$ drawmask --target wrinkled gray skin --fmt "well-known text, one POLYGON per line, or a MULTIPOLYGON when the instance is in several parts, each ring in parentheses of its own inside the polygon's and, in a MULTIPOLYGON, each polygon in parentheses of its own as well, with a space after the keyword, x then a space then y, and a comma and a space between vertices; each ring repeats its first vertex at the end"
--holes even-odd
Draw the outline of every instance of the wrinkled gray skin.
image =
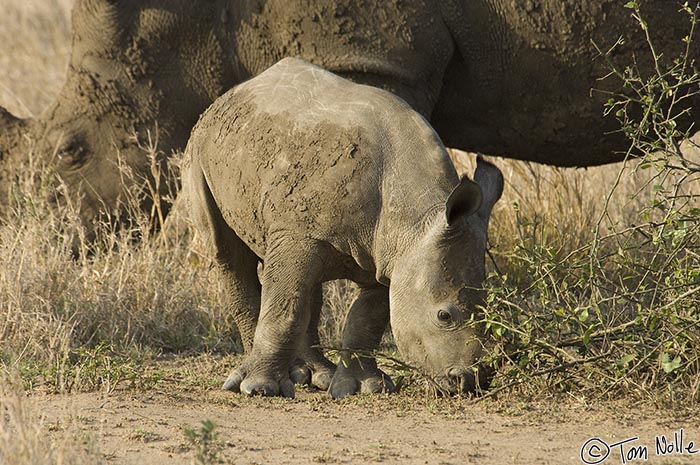
MULTIPOLYGON (((585 166, 620 160, 627 145, 621 134, 609 134, 619 127, 614 118, 602 118, 602 107, 609 95, 591 89, 620 90, 621 82, 613 77, 600 81, 610 71, 591 43, 595 42, 605 51, 622 35, 627 40, 610 58, 626 66, 635 61, 645 74, 652 69, 643 34, 623 0, 391 0, 361 3, 355 0, 76 0, 73 15, 73 48, 65 86, 53 106, 36 120, 19 120, 0 109, 0 156, 6 167, 21 165, 27 156, 29 142, 38 143, 37 154, 46 156, 68 186, 68 191, 83 199, 82 217, 88 227, 102 211, 115 209, 125 187, 116 172, 118 155, 139 176, 154 184, 146 155, 132 139, 135 132, 144 142, 148 131, 157 132, 163 162, 176 150, 182 149, 198 116, 214 99, 235 84, 258 74, 285 56, 298 56, 357 82, 390 90, 428 118, 446 145, 460 149, 560 165, 585 166)), ((641 5, 663 63, 680 54, 688 25, 675 0, 646 0, 641 5)), ((700 64, 700 46, 691 48, 691 56, 700 64)), ((693 113, 682 129, 698 118, 693 113)), ((143 208, 150 208, 150 200, 145 197, 143 208)), ((697 98, 684 103, 698 106, 697 98)))
POLYGON ((480 160, 474 180, 459 179, 439 138, 424 118, 395 96, 373 87, 355 84, 301 60, 288 57, 253 79, 224 94, 200 117, 187 146, 183 188, 193 222, 213 249, 227 285, 236 322, 240 326, 248 357, 230 374, 224 388, 249 394, 292 396, 295 357, 302 356, 314 383, 338 399, 357 392, 392 392, 395 387, 372 358, 352 356, 352 351, 370 351, 376 349, 389 320, 399 349, 407 360, 442 380, 451 391, 473 391, 477 384, 485 385, 484 371, 475 375, 473 369, 483 351, 485 338, 479 325, 470 323, 483 299, 480 290, 485 275, 484 260, 489 214, 504 187, 499 169, 480 160), (313 348, 319 312, 321 282, 342 278, 354 280, 362 290, 348 313, 343 334, 343 354, 337 370, 313 348), (265 262, 260 281, 256 272, 259 261, 265 262))

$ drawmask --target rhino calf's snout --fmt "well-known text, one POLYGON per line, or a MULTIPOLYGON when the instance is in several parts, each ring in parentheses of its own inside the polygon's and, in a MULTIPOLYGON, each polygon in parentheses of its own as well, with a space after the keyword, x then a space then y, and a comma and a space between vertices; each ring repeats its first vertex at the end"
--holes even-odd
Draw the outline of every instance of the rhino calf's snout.
POLYGON ((444 376, 438 379, 438 384, 441 388, 451 395, 462 394, 474 394, 488 389, 493 375, 493 370, 483 366, 475 368, 450 368, 444 376))

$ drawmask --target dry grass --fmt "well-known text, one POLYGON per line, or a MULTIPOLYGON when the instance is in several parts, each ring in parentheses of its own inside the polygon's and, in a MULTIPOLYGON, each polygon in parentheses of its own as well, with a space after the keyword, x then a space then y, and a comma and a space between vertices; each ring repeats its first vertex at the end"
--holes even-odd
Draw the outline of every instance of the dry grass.
MULTIPOLYGON (((551 240, 569 244, 573 249, 589 241, 604 208, 606 198, 613 189, 620 174, 621 180, 613 192, 605 224, 622 223, 635 216, 649 203, 651 191, 644 191, 637 197, 637 191, 649 180, 642 177, 646 173, 634 172, 633 167, 617 164, 587 168, 561 168, 513 160, 490 158, 489 160, 500 168, 504 176, 505 184, 503 196, 494 208, 489 239, 493 247, 501 250, 512 246, 516 238, 515 234, 524 217, 546 226, 546 233, 552 235, 551 240)), ((459 171, 472 175, 475 166, 475 156, 456 150, 451 154, 459 171)))
POLYGON ((112 231, 106 224, 97 237, 98 246, 90 253, 85 246, 76 260, 70 248, 82 236, 75 209, 72 205, 53 206, 46 200, 56 184, 41 167, 33 167, 15 186, 9 219, 0 228, 0 247, 4 272, 0 276, 0 337, 3 341, 2 354, 6 362, 21 366, 26 361, 53 361, 71 356, 71 351, 83 346, 92 347, 102 343, 121 349, 150 349, 154 351, 230 350, 238 347, 236 331, 220 303, 222 291, 211 270, 210 261, 198 254, 187 230, 178 230, 177 211, 163 230, 154 237, 148 234, 149 218, 139 215, 133 230, 112 231), (137 232, 142 241, 133 240, 137 232))

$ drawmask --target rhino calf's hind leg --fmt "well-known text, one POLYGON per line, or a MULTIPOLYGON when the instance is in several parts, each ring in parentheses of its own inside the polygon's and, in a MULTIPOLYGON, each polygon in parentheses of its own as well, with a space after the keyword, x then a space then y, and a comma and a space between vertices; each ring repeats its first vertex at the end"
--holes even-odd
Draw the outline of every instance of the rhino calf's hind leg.
POLYGON ((311 313, 306 335, 306 341, 299 346, 297 357, 290 371, 290 375, 295 384, 310 385, 322 390, 328 389, 335 370, 335 365, 325 358, 319 349, 315 348, 320 342, 318 332, 318 326, 323 302, 322 287, 320 284, 313 291, 311 306, 311 313))
POLYGON ((377 367, 374 357, 363 356, 355 352, 364 352, 377 350, 389 319, 389 289, 381 285, 369 287, 361 288, 360 293, 352 305, 346 318, 343 335, 341 358, 329 388, 329 393, 333 398, 338 399, 359 392, 367 393, 394 392, 396 388, 390 378, 377 367))
POLYGON ((203 173, 197 162, 192 160, 192 165, 183 175, 187 177, 185 184, 188 188, 186 192, 191 219, 198 231, 204 235, 204 241, 213 253, 226 290, 226 303, 231 312, 240 334, 244 351, 248 353, 251 349, 260 307, 261 286, 257 274, 257 267, 260 260, 226 223, 212 195, 203 173))

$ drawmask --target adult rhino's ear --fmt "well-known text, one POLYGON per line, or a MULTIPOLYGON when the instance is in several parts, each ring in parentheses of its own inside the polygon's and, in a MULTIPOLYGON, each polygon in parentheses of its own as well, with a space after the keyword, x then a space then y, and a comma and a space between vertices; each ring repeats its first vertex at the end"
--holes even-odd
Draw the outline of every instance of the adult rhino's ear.
POLYGON ((503 192, 504 182, 503 176, 500 170, 494 165, 486 161, 481 156, 477 156, 477 166, 474 176, 474 180, 480 187, 483 197, 483 199, 477 213, 480 219, 484 222, 487 230, 490 215, 495 204, 500 198, 503 192))
POLYGON ((446 202, 446 216, 447 224, 451 226, 455 224, 461 218, 469 216, 477 212, 482 204, 482 191, 479 185, 465 176, 464 176, 450 194, 446 202))

